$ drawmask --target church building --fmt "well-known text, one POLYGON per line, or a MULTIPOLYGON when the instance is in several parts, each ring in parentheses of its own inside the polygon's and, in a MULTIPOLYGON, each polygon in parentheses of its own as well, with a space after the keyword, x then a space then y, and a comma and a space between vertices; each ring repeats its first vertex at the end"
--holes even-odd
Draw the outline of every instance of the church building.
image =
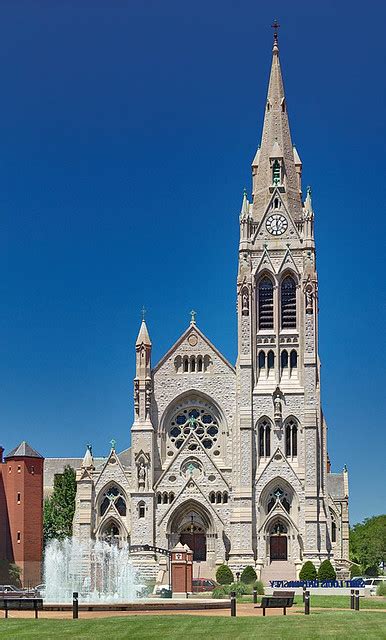
MULTIPOLYGON (((275 29, 270 75, 261 142, 253 159, 251 197, 245 192, 241 203, 238 274, 237 278, 238 354, 236 364, 228 362, 196 323, 195 314, 181 336, 157 364, 151 362, 152 342, 143 319, 135 346, 134 419, 131 429, 131 447, 119 453, 113 445, 107 458, 95 460, 89 447, 77 471, 77 492, 73 534, 81 540, 100 539, 117 544, 148 545, 170 550, 179 542, 189 545, 194 555, 194 575, 212 577, 223 562, 236 571, 252 564, 261 580, 295 579, 305 561, 310 560, 318 567, 324 559, 331 559, 340 577, 347 575, 349 564, 348 471, 331 473, 327 447, 327 428, 320 401, 320 365, 318 349, 318 285, 314 231, 314 214, 310 189, 302 196, 302 161, 292 141, 279 56, 278 37, 275 29)), ((133 556, 146 575, 161 576, 167 565, 166 557, 152 550, 141 550, 133 556)))

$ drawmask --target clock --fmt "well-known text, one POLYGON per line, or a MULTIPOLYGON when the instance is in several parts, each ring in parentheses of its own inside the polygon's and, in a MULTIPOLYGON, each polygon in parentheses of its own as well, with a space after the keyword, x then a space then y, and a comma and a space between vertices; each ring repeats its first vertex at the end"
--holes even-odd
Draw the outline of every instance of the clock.
POLYGON ((288 224, 287 219, 282 214, 273 214, 269 216, 266 222, 266 227, 269 233, 276 236, 281 235, 287 230, 288 224))

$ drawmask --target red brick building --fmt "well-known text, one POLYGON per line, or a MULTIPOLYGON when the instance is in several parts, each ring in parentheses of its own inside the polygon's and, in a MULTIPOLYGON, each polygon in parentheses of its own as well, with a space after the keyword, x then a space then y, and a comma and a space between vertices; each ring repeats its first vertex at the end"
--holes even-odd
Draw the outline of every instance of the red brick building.
MULTIPOLYGON (((16 564, 21 570, 21 581, 23 586, 35 586, 41 582, 42 553, 43 549, 43 472, 44 458, 24 441, 20 445, 7 454, 3 461, 3 453, 4 449, 0 446, 0 559, 3 574, 6 574, 8 563, 16 564)), ((5 580, 6 576, 2 575, 0 580, 5 580)))

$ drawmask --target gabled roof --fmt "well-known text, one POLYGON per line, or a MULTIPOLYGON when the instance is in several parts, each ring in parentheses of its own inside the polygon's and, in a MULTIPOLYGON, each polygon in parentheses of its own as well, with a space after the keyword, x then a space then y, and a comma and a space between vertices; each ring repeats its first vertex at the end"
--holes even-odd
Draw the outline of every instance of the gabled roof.
POLYGON ((39 458, 43 459, 43 456, 31 447, 26 441, 22 441, 19 445, 8 453, 4 458, 19 457, 24 457, 39 458))
POLYGON ((216 354, 231 370, 231 371, 235 373, 235 368, 219 351, 210 341, 197 326, 196 324, 191 323, 181 336, 161 359, 153 369, 154 374, 170 356, 187 337, 190 333, 195 332, 199 335, 216 354))

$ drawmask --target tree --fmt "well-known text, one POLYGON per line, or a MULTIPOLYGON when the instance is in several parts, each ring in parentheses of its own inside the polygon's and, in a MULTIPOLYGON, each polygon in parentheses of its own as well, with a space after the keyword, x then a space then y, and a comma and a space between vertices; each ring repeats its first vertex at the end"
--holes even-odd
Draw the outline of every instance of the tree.
POLYGON ((219 566, 216 572, 216 580, 219 584, 224 585, 233 583, 234 579, 234 578, 233 574, 231 570, 227 565, 224 564, 219 566))
POLYGON ((74 469, 67 465, 62 474, 56 474, 54 478, 54 487, 52 495, 44 501, 44 539, 45 543, 54 538, 61 540, 72 535, 72 523, 75 510, 76 484, 76 477, 74 469))
POLYGON ((325 559, 321 564, 318 571, 318 579, 321 580, 335 580, 336 578, 336 573, 334 568, 331 563, 328 559, 325 559))
POLYGON ((365 519, 363 522, 355 524, 350 530, 350 552, 351 560, 356 563, 361 565, 363 574, 370 568, 376 568, 382 563, 386 563, 386 515, 380 515, 365 519))
POLYGON ((246 566, 242 572, 239 580, 245 584, 253 584, 257 579, 257 575, 253 567, 251 566, 246 566))
POLYGON ((316 580, 317 576, 317 572, 315 566, 311 561, 310 561, 305 562, 305 563, 300 571, 299 575, 299 579, 304 581, 309 580, 316 580))
POLYGON ((351 578, 361 576, 361 568, 359 565, 355 564, 352 564, 350 568, 350 576, 351 578))

